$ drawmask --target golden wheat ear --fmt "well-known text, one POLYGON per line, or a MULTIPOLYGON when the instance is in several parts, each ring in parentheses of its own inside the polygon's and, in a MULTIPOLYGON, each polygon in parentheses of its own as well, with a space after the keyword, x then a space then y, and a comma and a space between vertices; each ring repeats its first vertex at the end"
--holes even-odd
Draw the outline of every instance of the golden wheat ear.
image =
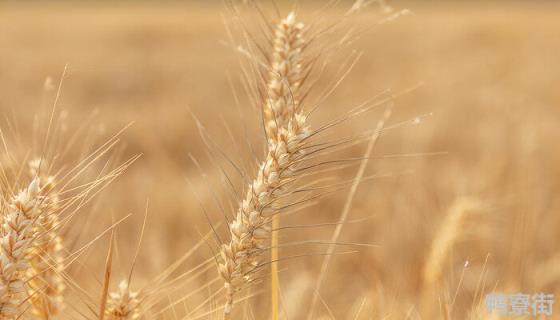
MULTIPOLYGON (((246 47, 235 45, 238 50, 252 62, 250 71, 244 71, 247 91, 255 90, 259 94, 249 94, 262 113, 266 144, 265 156, 254 174, 241 173, 242 178, 253 177, 240 200, 239 205, 228 228, 230 239, 220 244, 218 259, 218 271, 224 283, 225 299, 224 318, 231 318, 234 304, 238 301, 237 293, 263 279, 262 271, 271 265, 272 319, 277 319, 279 313, 277 268, 278 262, 289 257, 279 258, 278 231, 282 229, 279 222, 279 214, 287 214, 341 187, 341 185, 319 187, 324 167, 339 169, 351 163, 361 163, 366 166, 368 162, 361 159, 333 159, 332 154, 359 143, 370 141, 369 154, 378 137, 386 130, 382 126, 359 139, 345 138, 340 140, 324 137, 324 133, 349 120, 394 100, 395 95, 383 94, 369 99, 340 118, 312 129, 307 120, 340 84, 355 64, 359 56, 352 54, 340 68, 345 72, 339 72, 326 91, 318 96, 316 103, 303 108, 303 101, 307 100, 313 84, 307 81, 318 57, 322 56, 330 46, 319 44, 314 56, 310 43, 332 30, 332 26, 311 36, 308 26, 296 20, 296 15, 292 12, 275 26, 263 21, 268 28, 263 32, 272 45, 269 53, 248 30, 244 35, 249 39, 246 47), (256 48, 266 59, 261 61, 251 49, 256 48), (256 79, 248 80, 252 72, 256 79), (270 252, 270 261, 265 258, 270 252)), ((338 48, 347 42, 345 36, 337 42, 338 48)), ((326 255, 335 255, 332 245, 326 255)), ((356 180, 361 181, 363 169, 356 180)))
POLYGON ((481 212, 483 205, 479 199, 467 197, 460 197, 448 208, 448 213, 434 237, 430 249, 423 272, 423 282, 421 308, 424 314, 432 314, 434 302, 444 290, 443 284, 445 267, 447 261, 453 249, 463 234, 461 230, 471 217, 472 219, 473 214, 481 212))
MULTIPOLYGON (((263 103, 263 116, 268 144, 275 144, 279 130, 286 130, 290 121, 299 110, 300 89, 304 80, 303 53, 306 42, 304 36, 304 24, 297 21, 295 12, 290 12, 287 17, 278 23, 274 32, 273 45, 269 68, 270 72, 267 87, 267 99, 263 103)), ((277 320, 279 312, 279 285, 278 272, 279 248, 278 234, 280 226, 280 216, 276 214, 272 217, 271 228, 271 253, 270 257, 271 265, 271 305, 272 319, 277 320)))
POLYGON ((218 269, 223 280, 226 293, 226 302, 224 308, 224 317, 229 318, 232 312, 235 296, 238 292, 259 280, 259 273, 270 264, 272 268, 272 298, 273 320, 278 317, 278 295, 277 264, 279 260, 278 246, 279 215, 301 202, 292 199, 297 190, 297 181, 301 178, 319 170, 319 166, 305 165, 314 146, 308 139, 319 132, 310 130, 307 121, 307 117, 300 104, 301 89, 309 63, 304 62, 304 49, 308 44, 305 39, 305 25, 297 20, 293 11, 276 25, 269 61, 270 65, 264 66, 269 73, 264 100, 261 104, 266 135, 267 151, 265 159, 259 165, 254 180, 250 183, 232 222, 229 224, 230 240, 221 245, 218 269), (271 252, 271 261, 265 261, 264 255, 271 252))
POLYGON ((118 291, 110 292, 107 297, 107 307, 105 311, 106 315, 109 320, 131 320, 140 318, 141 314, 140 307, 142 299, 141 290, 135 291, 131 289, 131 284, 134 271, 140 251, 141 246, 144 235, 148 214, 148 201, 146 204, 146 208, 139 239, 129 273, 127 278, 121 280, 118 286, 118 291))
POLYGON ((107 307, 105 311, 107 320, 129 320, 138 319, 140 316, 140 312, 139 308, 140 304, 139 293, 138 291, 133 291, 130 287, 128 280, 122 280, 119 284, 118 291, 109 293, 107 301, 107 307))
POLYGON ((226 318, 231 314, 235 294, 255 280, 260 269, 267 264, 262 256, 271 248, 272 296, 273 314, 278 314, 277 281, 278 239, 279 219, 278 212, 273 212, 272 206, 291 191, 288 185, 296 179, 296 163, 304 158, 303 141, 310 133, 306 123, 306 118, 299 109, 299 90, 304 79, 303 49, 305 45, 304 34, 304 25, 296 20, 295 12, 291 13, 277 24, 274 31, 273 45, 269 54, 269 65, 265 66, 269 73, 265 91, 266 95, 261 107, 267 140, 267 156, 259 166, 255 179, 251 183, 234 219, 229 226, 231 241, 221 246, 218 270, 223 279, 226 292, 226 303, 224 307, 224 314, 226 318))
POLYGON ((277 138, 279 128, 285 128, 290 120, 298 110, 300 94, 300 88, 304 79, 304 70, 303 51, 306 43, 304 37, 304 25, 296 20, 296 14, 292 12, 277 25, 274 34, 273 46, 270 60, 269 73, 269 77, 267 85, 267 96, 263 104, 263 114, 266 132, 268 138, 273 140, 277 138))
POLYGON ((256 274, 263 265, 263 255, 268 249, 268 241, 270 241, 271 219, 275 213, 270 210, 273 204, 291 191, 285 186, 297 178, 294 164, 305 156, 302 146, 302 142, 309 134, 309 130, 306 125, 304 116, 296 115, 295 119, 289 121, 288 130, 281 130, 277 138, 277 143, 270 144, 267 157, 259 166, 257 176, 249 186, 245 197, 241 203, 234 220, 230 223, 230 231, 231 239, 229 243, 223 244, 220 253, 219 272, 223 279, 226 292, 226 303, 224 312, 227 318, 231 313, 234 301, 234 295, 255 278, 256 274))
POLYGON ((3 219, 1 228, 0 243, 1 248, 0 257, 0 318, 4 319, 15 318, 21 314, 21 305, 26 301, 25 289, 26 275, 31 267, 30 261, 30 257, 34 244, 37 222, 43 208, 43 199, 41 195, 40 178, 34 178, 28 186, 13 196, 9 202, 2 206, 3 212, 2 211, 3 219))
POLYGON ((64 270, 64 249, 62 237, 59 233, 60 223, 59 219, 60 209, 59 197, 55 189, 55 177, 42 174, 47 170, 42 170, 44 163, 41 159, 36 159, 29 162, 29 169, 31 176, 37 176, 41 183, 42 209, 36 221, 35 228, 36 238, 30 256, 30 268, 27 273, 28 278, 27 287, 32 314, 39 319, 49 319, 59 314, 64 307, 64 292, 66 287, 62 274, 64 270))

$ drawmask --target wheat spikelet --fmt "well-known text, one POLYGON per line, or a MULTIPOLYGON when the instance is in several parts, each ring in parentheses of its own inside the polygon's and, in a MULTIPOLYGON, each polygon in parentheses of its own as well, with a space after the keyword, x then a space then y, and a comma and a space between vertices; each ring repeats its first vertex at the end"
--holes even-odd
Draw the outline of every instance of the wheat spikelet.
POLYGON ((118 291, 110 293, 108 299, 107 304, 106 315, 109 320, 127 320, 138 319, 140 315, 139 305, 140 307, 139 292, 137 291, 131 291, 128 280, 123 280, 119 283, 119 287, 118 291))
MULTIPOLYGON (((28 289, 30 297, 31 311, 33 315, 40 319, 49 319, 60 313, 63 306, 63 294, 65 289, 65 285, 61 274, 63 271, 63 246, 62 237, 58 234, 59 220, 59 197, 53 192, 54 186, 54 177, 39 177, 42 187, 40 193, 42 197, 42 209, 35 224, 36 228, 36 232, 39 236, 35 239, 33 248, 30 257, 31 268, 28 272, 28 289)), ((39 176, 40 172, 39 168, 41 161, 34 160, 30 164, 30 171, 33 176, 39 176)))
POLYGON ((40 184, 40 179, 34 178, 27 188, 26 188, 13 197, 5 208, 4 217, 1 227, 0 251, 0 319, 14 319, 19 316, 19 307, 25 297, 25 277, 26 273, 30 267, 30 250, 36 237, 36 222, 38 217, 41 212, 42 200, 40 184))
POLYGON ((231 241, 221 247, 220 255, 219 272, 223 279, 226 292, 226 303, 224 309, 224 314, 227 319, 231 312, 235 293, 245 285, 251 283, 262 261, 262 254, 266 249, 271 230, 270 223, 273 214, 267 212, 279 197, 289 192, 285 185, 295 179, 294 162, 302 159, 305 155, 302 144, 303 140, 309 136, 310 132, 306 125, 306 117, 299 113, 289 120, 287 129, 280 128, 277 138, 269 144, 267 158, 259 167, 257 178, 251 183, 245 197, 238 210, 235 219, 230 223, 231 241))
POLYGON ((304 25, 296 21, 295 13, 293 11, 277 25, 274 36, 273 48, 272 55, 270 59, 270 72, 267 87, 267 97, 264 107, 264 115, 265 127, 268 139, 276 140, 279 128, 285 127, 298 109, 299 103, 299 92, 303 79, 303 55, 302 53, 305 42, 303 35, 304 25))

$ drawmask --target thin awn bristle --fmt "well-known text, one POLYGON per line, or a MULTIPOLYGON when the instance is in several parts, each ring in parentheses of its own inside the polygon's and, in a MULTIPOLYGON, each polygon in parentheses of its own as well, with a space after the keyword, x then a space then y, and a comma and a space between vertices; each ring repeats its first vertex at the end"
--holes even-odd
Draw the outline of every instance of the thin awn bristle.
POLYGON ((107 302, 106 317, 110 320, 129 320, 138 319, 140 316, 140 305, 139 292, 131 290, 130 286, 127 280, 121 280, 118 291, 109 294, 107 302))
POLYGON ((53 192, 55 182, 54 177, 48 177, 44 178, 40 177, 39 166, 41 162, 35 161, 30 162, 31 175, 37 176, 42 186, 40 193, 42 200, 41 206, 47 210, 42 210, 35 223, 37 236, 30 257, 30 262, 31 268, 28 272, 29 281, 28 286, 32 314, 40 319, 49 319, 59 314, 64 306, 63 296, 65 289, 65 284, 62 274, 64 270, 63 242, 62 237, 58 234, 59 220, 59 199, 56 193, 53 192))

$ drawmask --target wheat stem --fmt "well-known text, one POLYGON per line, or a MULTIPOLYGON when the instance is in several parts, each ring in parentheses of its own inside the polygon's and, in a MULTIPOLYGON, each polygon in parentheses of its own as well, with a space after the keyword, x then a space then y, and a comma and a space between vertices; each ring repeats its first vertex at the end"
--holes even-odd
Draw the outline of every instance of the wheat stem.
POLYGON ((272 218, 271 246, 271 304, 272 320, 278 320, 279 310, 279 288, 278 265, 279 256, 278 249, 278 231, 280 223, 279 215, 274 215, 272 218))

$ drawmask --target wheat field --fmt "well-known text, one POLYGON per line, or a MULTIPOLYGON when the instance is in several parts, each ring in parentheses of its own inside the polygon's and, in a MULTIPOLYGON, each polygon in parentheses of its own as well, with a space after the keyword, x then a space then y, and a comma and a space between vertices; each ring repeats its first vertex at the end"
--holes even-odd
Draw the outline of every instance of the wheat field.
MULTIPOLYGON (((557 303, 560 292, 560 203, 553 194, 560 191, 560 152, 555 151, 560 134, 560 34, 559 5, 554 2, 390 2, 391 10, 376 3, 343 20, 351 1, 322 10, 323 2, 301 1, 296 7, 278 0, 278 11, 266 1, 257 9, 239 4, 240 16, 235 18, 225 2, 67 2, 0 2, 0 156, 2 197, 0 319, 508 319, 487 308, 489 294, 552 294, 557 303), (261 70, 258 50, 276 49, 262 45, 278 23, 290 24, 290 11, 295 10, 294 34, 300 32, 296 24, 311 28, 299 38, 285 36, 297 49, 289 64, 261 70), (316 135, 316 130, 350 114, 354 116, 316 135), (252 228, 250 245, 237 235, 252 228), (334 148, 331 154, 311 151, 324 145, 334 148), (306 62, 318 61, 308 78, 306 62), (253 103, 268 95, 262 111, 253 103), (282 117, 268 103, 282 105, 282 117), (232 276, 233 265, 244 272, 232 276), (349 138, 340 148, 336 142, 349 138)), ((560 305, 553 304, 552 315, 533 315, 529 302, 528 313, 515 319, 560 319, 560 305)))

